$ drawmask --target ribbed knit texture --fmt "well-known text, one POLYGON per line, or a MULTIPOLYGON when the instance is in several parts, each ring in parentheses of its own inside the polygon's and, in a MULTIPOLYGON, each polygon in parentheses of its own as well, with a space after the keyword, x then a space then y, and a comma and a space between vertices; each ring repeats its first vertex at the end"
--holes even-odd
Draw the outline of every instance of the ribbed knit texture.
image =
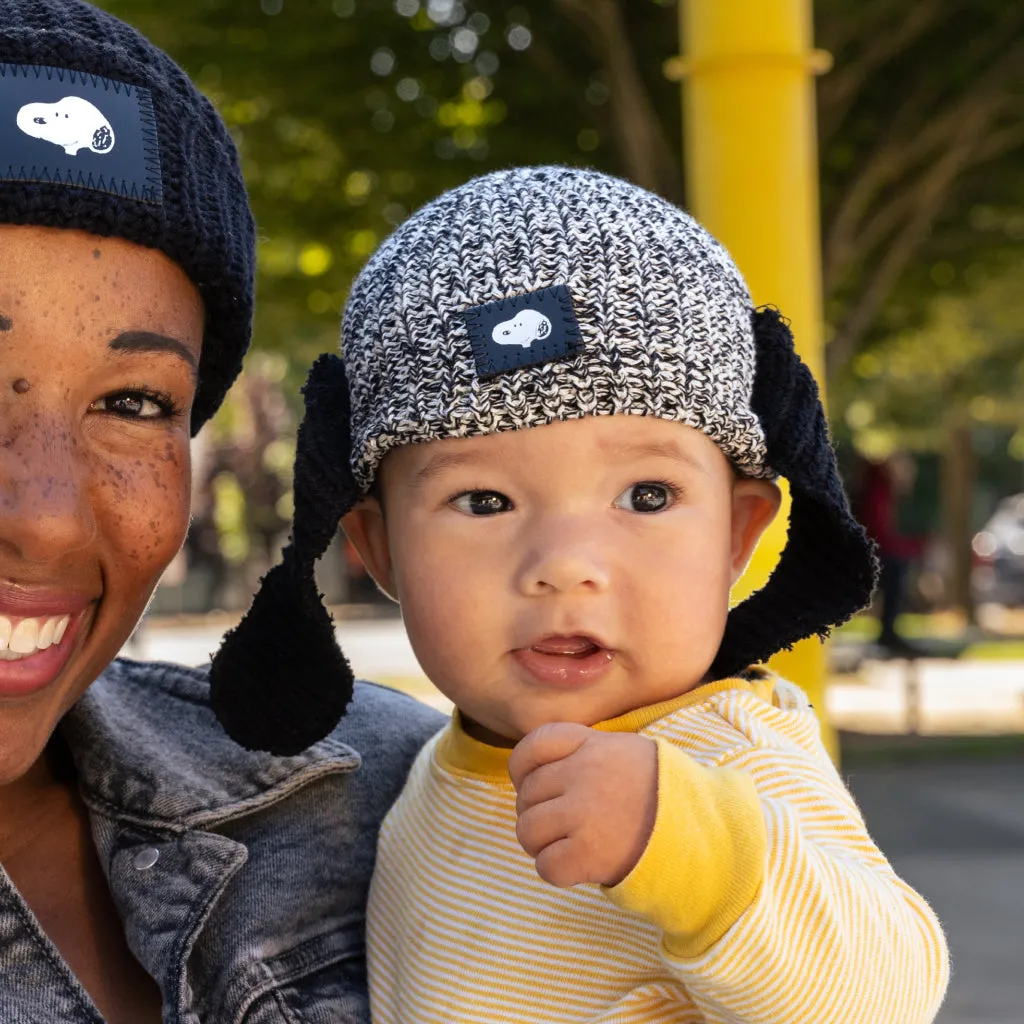
MULTIPOLYGON (((710 946, 687 952, 652 919, 621 907, 596 885, 559 890, 541 881, 515 838, 515 791, 499 773, 500 751, 470 767, 446 754, 452 735, 445 731, 421 752, 405 789, 383 824, 369 908, 368 929, 371 1006, 377 1024, 539 1024, 663 1022, 677 1024, 926 1024, 934 1019, 948 980, 947 950, 940 927, 927 904, 897 877, 869 837, 857 809, 822 748, 814 715, 800 690, 780 680, 766 701, 763 687, 737 680, 693 692, 677 709, 644 725, 640 733, 666 743, 694 762, 694 771, 732 769, 752 779, 766 839, 759 890, 710 946)), ((662 908, 651 915, 673 921, 671 902, 705 881, 692 873, 690 845, 703 839, 695 820, 692 833, 675 836, 678 864, 663 870, 662 908)), ((618 903, 658 907, 657 872, 649 872, 643 899, 613 891, 618 903)), ((660 810, 654 833, 671 825, 660 810)), ((662 850, 673 837, 659 836, 662 850)))
POLYGON ((749 404, 755 367, 750 302, 744 282, 729 255, 697 222, 668 202, 625 181, 595 172, 559 167, 504 170, 475 179, 439 197, 414 214, 377 250, 354 284, 343 318, 342 347, 352 395, 353 467, 359 486, 368 486, 382 457, 392 447, 413 441, 484 434, 599 414, 651 415, 688 424, 707 433, 746 475, 769 476, 762 429, 749 404), (480 380, 463 312, 468 308, 561 284, 568 287, 583 340, 580 356, 480 380))
POLYGON ((82 230, 101 236, 115 236, 165 253, 194 281, 206 309, 206 323, 192 423, 193 433, 214 413, 239 370, 251 333, 256 236, 234 145, 217 111, 170 58, 125 23, 81 0, 0 0, 0 62, 37 65, 84 72, 151 90, 160 158, 162 204, 152 204, 87 188, 52 183, 0 180, 0 222, 82 230))

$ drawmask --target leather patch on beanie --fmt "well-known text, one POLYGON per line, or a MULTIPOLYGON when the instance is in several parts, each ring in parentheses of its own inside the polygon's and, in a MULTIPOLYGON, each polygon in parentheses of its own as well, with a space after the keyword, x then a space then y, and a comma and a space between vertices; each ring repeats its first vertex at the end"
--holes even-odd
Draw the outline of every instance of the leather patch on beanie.
POLYGON ((50 183, 105 192, 151 204, 162 204, 160 158, 151 96, 149 90, 78 71, 38 65, 0 64, 0 180, 50 183))
POLYGON ((470 337, 478 375, 484 379, 521 368, 572 358, 582 351, 582 337, 567 286, 560 284, 540 290, 469 308, 462 312, 470 337))

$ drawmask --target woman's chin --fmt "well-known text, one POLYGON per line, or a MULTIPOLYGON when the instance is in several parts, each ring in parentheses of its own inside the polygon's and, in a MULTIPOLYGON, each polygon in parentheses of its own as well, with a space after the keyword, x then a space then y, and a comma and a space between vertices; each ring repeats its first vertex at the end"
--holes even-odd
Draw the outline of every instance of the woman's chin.
POLYGON ((0 708, 0 789, 15 783, 28 774, 41 757, 60 717, 60 711, 56 709, 52 716, 43 716, 37 713, 30 722, 20 721, 5 708, 0 708))

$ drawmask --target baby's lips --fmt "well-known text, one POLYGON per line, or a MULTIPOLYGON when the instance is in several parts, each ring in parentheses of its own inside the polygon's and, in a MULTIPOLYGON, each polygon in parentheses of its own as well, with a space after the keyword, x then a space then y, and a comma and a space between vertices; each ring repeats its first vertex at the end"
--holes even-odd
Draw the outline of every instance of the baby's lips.
POLYGON ((594 653, 603 646, 589 636, 581 635, 572 636, 553 636, 547 637, 531 645, 530 649, 540 654, 582 657, 594 653))

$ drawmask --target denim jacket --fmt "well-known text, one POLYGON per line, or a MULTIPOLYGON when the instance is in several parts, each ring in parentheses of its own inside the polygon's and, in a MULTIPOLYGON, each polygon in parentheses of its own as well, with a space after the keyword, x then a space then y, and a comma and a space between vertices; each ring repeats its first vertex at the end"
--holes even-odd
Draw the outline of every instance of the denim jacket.
MULTIPOLYGON (((418 749, 446 719, 413 699, 382 687, 359 682, 347 715, 329 737, 299 756, 279 757, 242 750, 225 736, 208 706, 205 671, 172 665, 116 660, 64 719, 61 729, 74 758, 96 845, 132 951, 162 989, 164 1022, 183 1024, 368 1024, 369 1015, 365 976, 364 915, 379 823, 399 792, 418 749)), ((99 1024, 103 1019, 0 868, 0 1021, 4 1024, 99 1024)))

